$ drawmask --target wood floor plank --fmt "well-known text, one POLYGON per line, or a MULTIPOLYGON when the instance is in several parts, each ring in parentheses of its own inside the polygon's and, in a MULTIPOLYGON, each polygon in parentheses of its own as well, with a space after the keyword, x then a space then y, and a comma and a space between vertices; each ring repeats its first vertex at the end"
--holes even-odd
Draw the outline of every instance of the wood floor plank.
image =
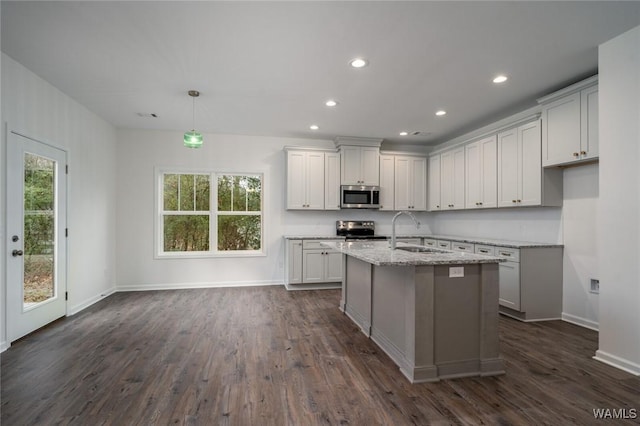
POLYGON ((4 425, 68 424, 83 425, 338 425, 477 425, 640 424, 640 418, 594 420, 593 408, 640 410, 640 379, 592 359, 598 345, 596 332, 562 322, 523 323, 502 316, 499 321, 501 350, 507 372, 504 376, 448 380, 436 383, 409 384, 393 362, 338 309, 340 290, 286 292, 282 287, 257 287, 116 293, 79 314, 57 322, 14 343, 1 357, 0 421, 4 425))

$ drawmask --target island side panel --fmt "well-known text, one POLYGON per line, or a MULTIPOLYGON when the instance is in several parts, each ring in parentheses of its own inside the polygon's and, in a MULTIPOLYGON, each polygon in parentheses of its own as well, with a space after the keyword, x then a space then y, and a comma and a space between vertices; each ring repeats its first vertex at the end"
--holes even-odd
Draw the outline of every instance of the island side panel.
POLYGON ((405 288, 405 319, 407 338, 407 351, 406 358, 411 368, 401 371, 413 383, 439 381, 438 370, 435 364, 435 348, 434 344, 435 330, 435 283, 434 266, 418 266, 415 272, 415 282, 405 288))
POLYGON ((481 267, 481 292, 480 355, 480 363, 481 376, 488 376, 500 374, 504 374, 504 366, 503 361, 499 354, 499 332, 498 328, 499 314, 498 293, 499 295, 499 268, 498 264, 483 264, 481 267))
POLYGON ((416 268, 412 266, 401 267, 395 266, 375 266, 373 272, 371 328, 371 339, 402 368, 408 368, 406 357, 408 344, 406 333, 405 314, 407 307, 405 303, 406 290, 414 287, 415 276, 414 272, 416 268))
POLYGON ((345 307, 345 312, 361 329, 368 337, 371 333, 371 321, 372 269, 373 265, 350 256, 346 257, 346 269, 344 277, 345 307))
POLYGON ((439 378, 471 375, 480 373, 480 332, 481 314, 480 291, 481 287, 480 264, 471 265, 448 265, 435 267, 435 363, 438 367, 439 378), (450 277, 450 267, 464 268, 464 277, 450 277))

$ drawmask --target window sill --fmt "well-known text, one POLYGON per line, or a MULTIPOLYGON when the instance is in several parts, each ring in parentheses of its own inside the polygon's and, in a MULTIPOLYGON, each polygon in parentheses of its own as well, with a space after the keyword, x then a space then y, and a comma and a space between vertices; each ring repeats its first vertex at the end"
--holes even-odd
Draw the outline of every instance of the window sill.
POLYGON ((268 255, 263 251, 222 251, 218 252, 191 252, 187 253, 183 252, 155 254, 154 259, 160 260, 173 259, 201 259, 224 258, 238 258, 261 257, 265 257, 268 255))

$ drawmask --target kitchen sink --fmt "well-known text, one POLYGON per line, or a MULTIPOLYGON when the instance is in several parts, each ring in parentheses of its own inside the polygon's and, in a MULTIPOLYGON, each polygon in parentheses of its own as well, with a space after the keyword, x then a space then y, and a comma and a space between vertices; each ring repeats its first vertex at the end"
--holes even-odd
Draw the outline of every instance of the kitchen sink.
POLYGON ((436 253, 440 254, 444 253, 448 253, 448 251, 429 247, 404 246, 399 246, 401 247, 396 247, 396 249, 416 253, 436 253))

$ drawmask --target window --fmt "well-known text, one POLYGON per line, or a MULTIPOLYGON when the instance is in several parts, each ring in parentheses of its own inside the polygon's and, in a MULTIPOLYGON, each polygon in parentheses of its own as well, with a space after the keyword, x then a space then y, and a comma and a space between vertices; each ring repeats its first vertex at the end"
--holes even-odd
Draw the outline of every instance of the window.
POLYGON ((262 174, 162 172, 158 173, 159 191, 158 237, 157 252, 160 257, 185 257, 221 255, 263 255, 262 174))

